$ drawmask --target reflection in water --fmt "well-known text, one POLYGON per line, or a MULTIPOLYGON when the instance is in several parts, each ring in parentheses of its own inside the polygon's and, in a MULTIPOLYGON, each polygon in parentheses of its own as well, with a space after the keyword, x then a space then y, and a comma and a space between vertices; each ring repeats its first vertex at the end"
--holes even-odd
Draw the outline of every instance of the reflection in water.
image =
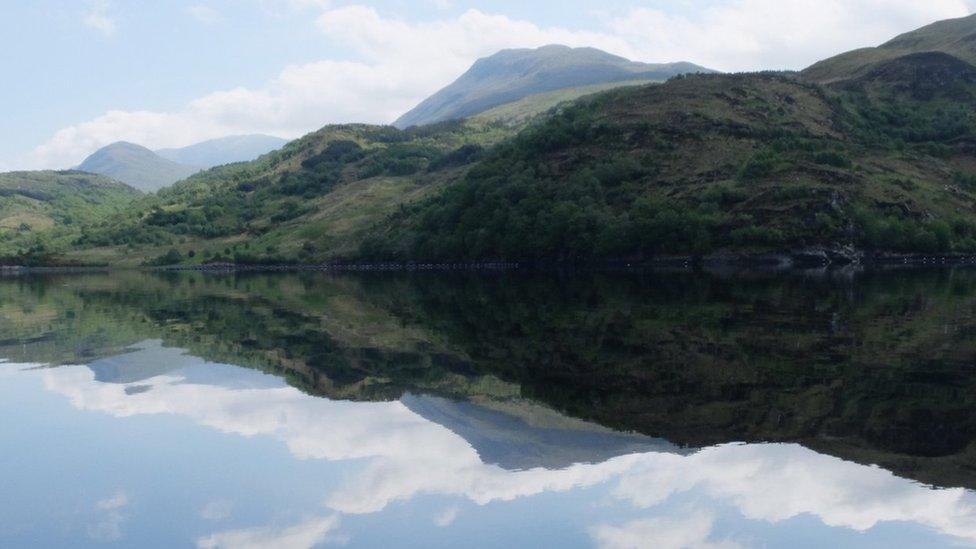
MULTIPOLYGON (((412 544, 436 544, 438 533, 470 528, 468 501, 487 525, 489 508, 513 525, 526 520, 517 503, 531 500, 558 516, 533 541, 612 546, 727 546, 778 545, 773 540, 811 543, 935 544, 976 541, 976 496, 970 489, 972 316, 976 308, 976 277, 965 272, 905 273, 838 281, 799 278, 736 280, 670 275, 553 280, 500 278, 336 278, 293 276, 206 277, 195 274, 164 277, 140 274, 3 281, 2 357, 63 367, 35 369, 12 363, 0 367, 0 385, 30 378, 76 410, 114 419, 119 428, 134 429, 160 418, 177 418, 248 443, 253 454, 233 454, 243 462, 262 462, 258 441, 276 441, 294 461, 266 474, 283 486, 294 475, 311 474, 303 484, 318 485, 319 506, 286 516, 266 512, 240 518, 237 503, 176 477, 170 481, 201 496, 194 538, 199 546, 311 546, 330 542, 370 545, 369 536, 392 526, 403 509, 430 509, 425 528, 414 526, 412 544)), ((96 516, 86 531, 93 541, 121 540, 139 510, 139 499, 120 487, 93 500, 96 516)), ((219 441, 194 435, 200 453, 219 441)), ((467 539, 474 545, 502 545, 501 538, 467 539)))

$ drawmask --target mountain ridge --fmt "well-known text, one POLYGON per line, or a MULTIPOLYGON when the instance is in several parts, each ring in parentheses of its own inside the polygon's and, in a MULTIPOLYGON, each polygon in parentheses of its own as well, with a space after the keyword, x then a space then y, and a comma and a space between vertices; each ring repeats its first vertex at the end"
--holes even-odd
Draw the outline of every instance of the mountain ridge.
POLYGON ((278 149, 287 144, 288 140, 273 136, 258 134, 234 135, 205 141, 184 147, 159 149, 153 151, 158 155, 164 158, 184 165, 207 169, 221 165, 254 160, 264 154, 278 149))
POLYGON ((527 96, 568 88, 627 81, 642 80, 650 82, 666 80, 676 75, 697 72, 715 72, 687 62, 656 64, 639 63, 592 48, 572 48, 560 45, 550 45, 535 49, 508 49, 478 60, 454 82, 428 98, 396 120, 392 125, 402 128, 473 116, 499 106, 519 100, 527 96))
POLYGON ((116 142, 101 148, 84 160, 77 168, 82 171, 104 175, 121 181, 146 192, 154 192, 169 186, 198 172, 221 165, 254 160, 260 156, 284 146, 288 141, 281 138, 258 134, 228 136, 205 141, 180 148, 169 148, 153 151, 141 145, 124 141, 116 142))

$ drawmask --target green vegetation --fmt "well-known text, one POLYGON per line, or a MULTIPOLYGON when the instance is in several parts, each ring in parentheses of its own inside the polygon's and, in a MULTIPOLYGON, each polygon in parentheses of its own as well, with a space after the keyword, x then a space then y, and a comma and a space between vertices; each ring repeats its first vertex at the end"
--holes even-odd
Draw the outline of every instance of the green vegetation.
POLYGON ((140 193, 131 187, 104 177, 76 171, 43 171, 39 172, 13 172, 0 174, 0 264, 33 264, 55 262, 57 257, 79 233, 82 227, 122 211, 139 198, 140 193))
POLYGON ((485 149, 511 135, 512 130, 498 123, 478 122, 452 122, 406 130, 387 127, 356 125, 327 127, 252 162, 223 166, 205 171, 162 191, 115 217, 90 226, 69 256, 75 260, 129 265, 156 264, 174 248, 185 262, 234 261, 248 263, 279 263, 320 261, 354 253, 367 231, 407 202, 439 190, 484 153, 485 149))
MULTIPOLYGON (((697 255, 725 248, 759 251, 814 246, 854 246, 869 250, 900 252, 976 252, 969 212, 976 208, 976 196, 962 184, 957 192, 945 192, 946 185, 965 177, 947 178, 952 166, 968 158, 967 142, 976 138, 973 102, 957 102, 937 94, 921 101, 873 80, 856 89, 827 90, 781 74, 754 75, 685 77, 664 85, 608 92, 566 108, 496 148, 455 186, 398 212, 360 248, 370 259, 463 260, 486 259, 565 261, 621 259, 641 260, 664 254, 697 255), (893 172, 908 178, 892 179, 893 172)), ((947 82, 954 92, 974 89, 947 82)))
MULTIPOLYGON (((178 259, 182 262, 303 263, 343 260, 453 261, 493 259, 570 262, 615 260, 640 261, 663 255, 703 255, 726 249, 755 253, 809 247, 849 247, 881 252, 936 253, 976 251, 976 234, 970 212, 976 210, 976 190, 968 180, 968 140, 974 138, 972 101, 960 102, 958 93, 971 89, 964 82, 946 81, 947 93, 934 93, 921 100, 897 86, 892 76, 828 90, 789 75, 771 74, 683 77, 661 85, 612 90, 576 101, 519 128, 478 119, 400 130, 391 127, 341 126, 327 127, 257 161, 211 169, 144 200, 121 215, 87 228, 69 259, 135 265, 178 259)), ((920 57, 910 63, 943 62, 920 57)))

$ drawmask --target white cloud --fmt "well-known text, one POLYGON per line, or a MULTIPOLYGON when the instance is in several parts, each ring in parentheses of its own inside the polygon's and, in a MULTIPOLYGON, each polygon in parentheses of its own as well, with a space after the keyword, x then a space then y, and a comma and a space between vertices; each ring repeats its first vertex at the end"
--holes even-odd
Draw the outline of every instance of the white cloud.
POLYGON ((211 7, 203 4, 198 4, 186 8, 187 13, 200 23, 207 24, 212 24, 220 21, 221 15, 218 11, 211 7))
POLYGON ((227 531, 214 534, 208 537, 198 540, 197 546, 206 549, 275 549, 285 547, 295 549, 303 549, 315 547, 327 541, 331 533, 339 527, 339 517, 335 515, 312 519, 296 525, 284 528, 269 527, 227 531))
POLYGON ((433 522, 437 526, 443 528, 450 526, 456 519, 459 513, 458 507, 450 507, 435 515, 433 522))
POLYGON ((87 26, 99 32, 107 37, 115 34, 117 27, 115 20, 108 15, 109 5, 108 0, 97 0, 92 3, 90 9, 83 15, 83 23, 87 26))
POLYGON ((634 58, 646 59, 649 54, 663 60, 685 59, 720 70, 733 71, 770 69, 800 69, 829 56, 860 47, 878 45, 901 33, 937 20, 968 15, 971 11, 965 0, 933 0, 922 3, 911 0, 821 0, 817 2, 802 0, 727 0, 712 4, 689 15, 671 15, 659 10, 647 8, 635 9, 625 17, 612 17, 605 20, 609 32, 624 39, 634 50, 634 58))
POLYGON ((95 511, 102 515, 97 521, 88 527, 88 534, 93 540, 106 542, 119 540, 122 536, 121 528, 125 518, 121 512, 129 503, 128 497, 124 492, 120 492, 111 497, 100 501, 95 504, 95 511))
POLYGON ((535 47, 552 43, 596 47, 643 62, 687 60, 722 70, 748 70, 764 68, 801 68, 826 56, 860 46, 879 43, 898 33, 938 19, 964 15, 970 12, 964 0, 823 0, 813 3, 802 0, 724 0, 707 7, 690 7, 691 12, 680 16, 645 7, 595 18, 592 29, 572 31, 472 9, 458 16, 420 22, 409 22, 384 16, 370 6, 354 5, 331 9, 326 0, 262 0, 267 9, 320 10, 315 23, 325 39, 353 52, 350 59, 328 59, 284 68, 278 76, 261 87, 228 89, 203 96, 174 112, 112 111, 90 121, 61 129, 19 163, 29 168, 61 168, 75 165, 94 150, 117 140, 133 141, 152 148, 183 146, 201 140, 237 133, 265 133, 296 137, 330 123, 359 122, 386 124, 441 87, 450 83, 477 59, 507 47, 535 47))
POLYGON ((601 549, 639 549, 650 547, 661 549, 739 549, 740 545, 730 541, 715 541, 711 539, 714 518, 706 512, 696 512, 684 517, 659 517, 634 521, 621 525, 600 524, 590 529, 590 535, 601 549))
POLYGON ((976 541, 976 494, 964 489, 932 489, 896 476, 882 468, 860 465, 817 453, 797 445, 770 444, 766 445, 728 445, 704 449, 691 456, 663 456, 633 469, 620 477, 614 494, 640 508, 651 508, 678 494, 695 493, 733 504, 745 518, 775 523, 806 514, 818 517, 825 525, 865 532, 883 522, 913 522, 959 538, 976 541))
POLYGON ((214 500, 207 503, 200 512, 200 517, 209 521, 219 521, 230 517, 233 509, 233 505, 232 502, 225 500, 214 500))
POLYGON ((291 12, 298 12, 313 9, 323 10, 328 8, 332 5, 330 0, 259 0, 259 3, 266 12, 272 15, 281 16, 291 12))

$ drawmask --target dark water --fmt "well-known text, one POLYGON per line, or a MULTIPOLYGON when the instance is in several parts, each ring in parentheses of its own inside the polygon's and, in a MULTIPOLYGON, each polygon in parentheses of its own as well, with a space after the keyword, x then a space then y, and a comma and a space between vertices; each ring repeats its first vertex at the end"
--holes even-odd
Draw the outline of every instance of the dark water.
POLYGON ((693 273, 590 275, 238 275, 124 273, 0 279, 0 473, 0 547, 94 546, 146 547, 481 546, 637 547, 925 547, 976 544, 976 269, 845 274, 723 276, 693 273))

